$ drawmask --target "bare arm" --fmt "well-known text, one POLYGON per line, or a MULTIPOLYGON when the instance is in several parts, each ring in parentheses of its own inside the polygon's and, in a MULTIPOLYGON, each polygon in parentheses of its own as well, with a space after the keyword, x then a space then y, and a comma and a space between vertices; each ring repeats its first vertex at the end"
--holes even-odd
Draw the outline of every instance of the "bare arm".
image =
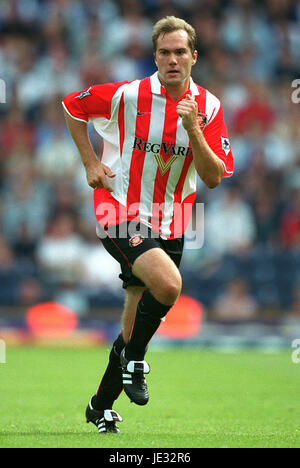
POLYGON ((182 119, 182 123, 188 134, 191 143, 195 167, 197 172, 206 185, 210 188, 215 188, 221 182, 224 171, 224 166, 218 157, 210 148, 205 139, 198 123, 198 106, 194 99, 189 94, 183 100, 178 103, 177 110, 178 114, 182 119))
POLYGON ((92 147, 88 134, 87 124, 72 118, 64 109, 64 114, 69 131, 76 145, 81 156, 82 161, 85 168, 88 185, 94 189, 99 188, 104 188, 110 192, 114 191, 107 182, 107 176, 112 178, 116 175, 112 173, 109 167, 99 162, 92 147))

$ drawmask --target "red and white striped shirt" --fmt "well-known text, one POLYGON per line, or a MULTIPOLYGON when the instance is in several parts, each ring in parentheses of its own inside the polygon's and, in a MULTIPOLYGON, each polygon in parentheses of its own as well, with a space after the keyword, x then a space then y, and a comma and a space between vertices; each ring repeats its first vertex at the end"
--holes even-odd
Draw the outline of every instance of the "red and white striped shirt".
MULTIPOLYGON (((156 73, 151 76, 141 80, 91 86, 88 90, 69 94, 63 101, 63 106, 72 118, 85 122, 92 122, 96 130, 102 137, 104 142, 101 162, 109 167, 116 177, 108 180, 113 190, 112 195, 106 189, 95 189, 94 194, 95 213, 98 221, 103 226, 110 223, 117 224, 126 220, 138 219, 159 233, 162 238, 167 239, 176 238, 182 235, 188 224, 196 193, 196 172, 188 135, 176 110, 177 102, 174 102, 162 86, 156 73)), ((233 159, 220 101, 207 90, 197 85, 191 78, 188 93, 195 97, 199 110, 199 122, 208 145, 224 164, 224 178, 233 175, 233 159)))

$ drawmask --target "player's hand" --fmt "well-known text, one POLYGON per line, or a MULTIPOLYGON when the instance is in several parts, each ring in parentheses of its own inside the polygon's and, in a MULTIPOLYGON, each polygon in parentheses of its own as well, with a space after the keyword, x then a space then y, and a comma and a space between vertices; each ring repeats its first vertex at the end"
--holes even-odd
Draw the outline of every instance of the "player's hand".
POLYGON ((94 189, 100 188, 104 188, 110 192, 113 192, 113 190, 110 186, 107 180, 107 177, 114 178, 116 174, 113 174, 109 167, 97 161, 86 168, 86 174, 88 185, 94 189))
POLYGON ((188 131, 193 128, 193 127, 198 125, 198 106, 195 100, 191 95, 187 94, 184 99, 183 99, 178 103, 177 107, 177 111, 178 115, 182 118, 182 124, 186 131, 188 131))

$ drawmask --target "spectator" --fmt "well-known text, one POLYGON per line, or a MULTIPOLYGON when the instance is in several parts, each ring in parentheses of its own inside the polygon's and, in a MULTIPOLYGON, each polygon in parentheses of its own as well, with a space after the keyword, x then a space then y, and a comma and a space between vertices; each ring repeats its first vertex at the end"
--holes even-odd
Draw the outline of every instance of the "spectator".
POLYGON ((293 299, 291 309, 289 315, 290 318, 294 318, 295 319, 299 322, 300 314, 300 284, 296 284, 294 288, 293 295, 293 299))
POLYGON ((3 233, 10 242, 14 242, 17 238, 21 224, 23 224, 32 238, 38 238, 43 234, 50 210, 52 193, 49 186, 41 181, 37 176, 30 155, 20 153, 12 155, 7 166, 6 180, 2 191, 3 203, 3 211, 2 215, 3 227, 3 233))
POLYGON ((85 287, 99 291, 101 290, 105 291, 110 290, 116 292, 120 292, 118 276, 120 272, 119 264, 114 259, 107 255, 106 251, 102 245, 99 239, 95 238, 95 240, 88 243, 87 242, 85 254, 83 260, 82 279, 82 283, 85 287), (99 266, 103 264, 104 261, 107 267, 104 272, 99 266))
POLYGON ((18 276, 17 265, 14 255, 12 250, 4 239, 0 237, 0 305, 14 305, 17 292, 16 281, 16 276, 18 276))
POLYGON ((258 312, 258 307, 256 302, 248 292, 247 283, 242 279, 238 278, 230 282, 227 286, 224 293, 217 298, 214 305, 213 305, 211 318, 225 322, 236 321, 244 321, 256 319, 258 312))
POLYGON ((72 143, 67 135, 65 122, 59 108, 60 100, 56 95, 43 107, 42 118, 42 122, 38 129, 37 136, 37 143, 35 155, 35 166, 40 175, 53 181, 67 177, 72 178, 76 173, 79 166, 79 158, 75 147, 72 143))
POLYGON ((256 243, 261 244, 273 244, 278 241, 278 231, 280 210, 276 202, 274 203, 272 199, 266 195, 257 199, 254 205, 254 212, 256 228, 256 243))
POLYGON ((291 201, 282 216, 280 229, 282 245, 287 248, 295 248, 300 246, 300 191, 298 190, 292 194, 291 201))
POLYGON ((216 258, 220 257, 227 252, 236 253, 242 252, 252 247, 255 236, 255 223, 253 213, 250 206, 244 201, 237 187, 230 187, 225 193, 223 198, 218 201, 210 203, 205 213, 205 243, 211 254, 212 258, 216 258))
POLYGON ((116 18, 109 25, 109 30, 106 24, 106 28, 102 48, 102 53, 105 59, 111 58, 115 55, 122 54, 132 42, 140 43, 142 47, 148 48, 150 52, 152 49, 151 39, 152 29, 151 21, 142 14, 140 2, 136 0, 129 0, 131 1, 121 2, 122 12, 122 16, 116 18))
POLYGON ((25 223, 21 223, 18 227, 16 234, 16 239, 12 244, 13 250, 17 258, 24 261, 30 262, 34 265, 36 260, 35 255, 37 240, 33 235, 33 234, 29 232, 28 225, 25 223))
POLYGON ((53 284, 69 283, 74 284, 78 284, 82 277, 83 260, 85 251, 85 245, 83 240, 76 231, 74 217, 67 213, 63 212, 53 217, 48 226, 47 232, 40 242, 37 249, 37 257, 42 273, 47 281, 53 284))
POLYGON ((274 110, 271 104, 267 87, 262 82, 256 81, 252 81, 247 83, 249 91, 248 92, 249 99, 243 106, 239 108, 235 116, 232 124, 235 132, 242 133, 247 133, 249 129, 258 125, 262 128, 264 132, 271 130, 275 119, 274 110))
POLYGON ((27 307, 38 304, 44 300, 43 289, 41 283, 35 278, 30 277, 25 279, 19 284, 18 295, 17 299, 19 305, 27 307))

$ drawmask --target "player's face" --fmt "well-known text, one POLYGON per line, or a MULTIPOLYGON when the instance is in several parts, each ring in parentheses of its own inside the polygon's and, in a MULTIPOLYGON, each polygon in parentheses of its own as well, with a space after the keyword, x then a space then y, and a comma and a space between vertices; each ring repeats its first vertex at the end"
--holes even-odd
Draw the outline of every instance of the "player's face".
POLYGON ((155 60, 158 70, 159 77, 162 83, 171 86, 182 86, 184 82, 189 80, 192 66, 196 63, 197 57, 197 52, 192 53, 188 43, 188 36, 187 32, 183 30, 179 30, 170 33, 162 34, 158 37, 155 55, 155 60))

